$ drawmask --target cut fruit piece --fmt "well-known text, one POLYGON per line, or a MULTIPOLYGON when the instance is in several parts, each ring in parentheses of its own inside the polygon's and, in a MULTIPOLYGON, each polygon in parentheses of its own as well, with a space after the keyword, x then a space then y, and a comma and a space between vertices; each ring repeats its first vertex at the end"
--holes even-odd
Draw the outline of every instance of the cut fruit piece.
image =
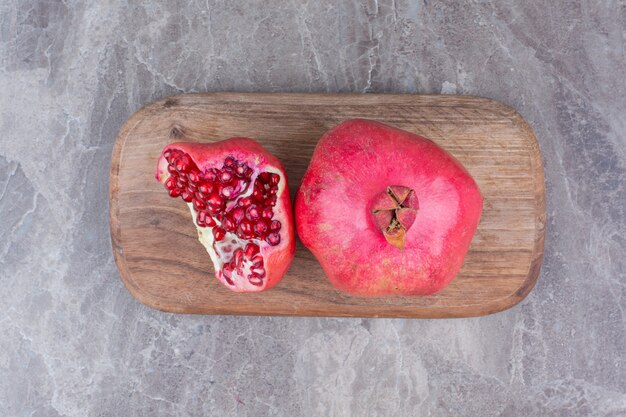
POLYGON ((187 143, 176 143, 166 146, 158 162, 156 176, 157 180, 163 184, 172 198, 181 197, 188 205, 198 232, 199 239, 211 257, 217 278, 228 288, 237 292, 256 292, 271 288, 279 282, 289 268, 295 252, 295 243, 291 204, 285 171, 279 161, 251 138, 232 138, 209 144, 187 143))

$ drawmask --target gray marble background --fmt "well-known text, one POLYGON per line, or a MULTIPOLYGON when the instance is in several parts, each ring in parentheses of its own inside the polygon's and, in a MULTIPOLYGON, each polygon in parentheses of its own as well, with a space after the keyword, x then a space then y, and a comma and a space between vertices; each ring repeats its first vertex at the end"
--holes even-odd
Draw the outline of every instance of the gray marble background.
POLYGON ((112 1, 0 0, 0 416, 315 416, 626 416, 626 248, 625 237, 626 167, 626 5, 625 1, 410 1, 406 0, 338 1, 112 1), (456 93, 488 96, 515 107, 533 126, 543 151, 548 199, 548 226, 545 261, 537 287, 523 303, 506 312, 482 318, 449 320, 412 320, 186 316, 161 313, 137 303, 122 286, 110 250, 107 201, 110 155, 117 130, 130 114, 152 100, 172 94, 203 91, 456 93))

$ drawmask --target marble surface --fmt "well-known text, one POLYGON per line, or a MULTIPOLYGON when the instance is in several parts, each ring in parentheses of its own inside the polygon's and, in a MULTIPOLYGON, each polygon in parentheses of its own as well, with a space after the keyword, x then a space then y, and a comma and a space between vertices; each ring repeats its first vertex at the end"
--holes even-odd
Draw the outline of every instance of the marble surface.
POLYGON ((0 0, 0 353, 0 416, 386 416, 626 416, 626 189, 626 64, 625 60, 626 8, 624 1, 410 1, 406 0, 338 1, 113 1, 107 2, 0 0), (519 110, 536 132, 545 161, 548 215, 545 261, 538 284, 526 300, 511 310, 482 318, 447 320, 412 320, 186 316, 161 313, 137 303, 121 284, 110 249, 107 206, 109 161, 116 132, 129 114, 155 99, 180 92, 222 91, 379 92, 467 94, 495 98, 519 110))

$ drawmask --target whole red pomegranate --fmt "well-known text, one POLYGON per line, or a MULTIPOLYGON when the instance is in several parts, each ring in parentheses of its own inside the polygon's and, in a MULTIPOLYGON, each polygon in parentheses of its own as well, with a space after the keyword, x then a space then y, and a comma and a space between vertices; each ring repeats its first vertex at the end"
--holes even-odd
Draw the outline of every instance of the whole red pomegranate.
POLYGON ((482 196, 472 177, 455 158, 428 139, 377 122, 365 120, 350 120, 340 124, 322 137, 315 150, 311 162, 296 196, 296 229, 303 243, 317 258, 331 283, 340 290, 363 296, 398 295, 429 295, 442 290, 458 273, 480 219, 482 208, 482 196))
POLYGON ((201 242, 211 257, 218 280, 231 290, 238 292, 253 292, 268 289, 276 285, 286 272, 294 256, 295 246, 291 203, 286 175, 280 162, 256 142, 247 138, 233 138, 210 144, 188 143, 174 143, 165 147, 158 162, 156 176, 157 180, 163 183, 171 197, 179 197, 188 204, 201 242))

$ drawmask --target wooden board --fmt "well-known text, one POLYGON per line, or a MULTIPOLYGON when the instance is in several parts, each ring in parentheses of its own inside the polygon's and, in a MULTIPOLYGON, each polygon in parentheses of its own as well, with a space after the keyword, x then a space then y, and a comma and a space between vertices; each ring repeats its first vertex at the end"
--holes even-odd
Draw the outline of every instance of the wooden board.
POLYGON ((130 292, 144 304, 169 312, 211 314, 375 317, 459 317, 489 314, 514 306, 531 291, 538 276, 543 253, 545 214, 545 196, 542 162, 536 139, 526 122, 511 108, 491 100, 475 97, 425 95, 323 94, 250 94, 218 93, 175 96, 150 104, 133 115, 122 127, 113 151, 110 182, 110 222, 114 255, 123 281, 130 292), (446 289, 435 296, 362 298, 341 294, 330 285, 312 254, 298 242, 296 257, 288 274, 275 289, 260 293, 237 294, 223 287, 214 277, 209 256, 199 242, 188 208, 180 199, 171 199, 154 177, 156 163, 164 145, 177 141, 210 142, 234 136, 254 137, 282 161, 286 169, 293 198, 318 140, 325 131, 344 120, 356 117, 374 119, 430 138, 456 156, 475 178, 484 196, 483 216, 460 274, 446 289))

